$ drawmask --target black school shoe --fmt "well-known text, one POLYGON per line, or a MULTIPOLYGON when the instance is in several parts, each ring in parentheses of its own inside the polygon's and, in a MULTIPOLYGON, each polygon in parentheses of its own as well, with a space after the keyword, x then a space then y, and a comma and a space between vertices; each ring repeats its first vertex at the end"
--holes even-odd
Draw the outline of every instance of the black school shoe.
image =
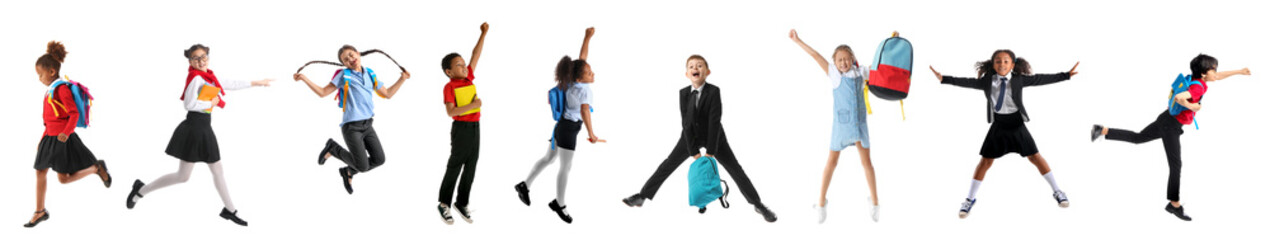
POLYGON ((326 155, 332 150, 333 146, 338 144, 332 139, 328 139, 328 141, 319 155, 318 162, 319 165, 324 165, 327 159, 326 155))
POLYGON ((137 198, 144 197, 138 192, 145 184, 138 179, 133 182, 132 189, 126 200, 126 207, 131 210, 136 205, 136 201, 132 199, 137 198))
POLYGON ((243 226, 248 226, 248 223, 244 220, 238 217, 236 214, 239 211, 230 212, 226 209, 228 208, 223 208, 219 215, 219 216, 223 218, 231 221, 235 223, 236 224, 243 226))
POLYGON ((526 183, 522 181, 516 185, 515 186, 515 190, 517 191, 519 199, 527 206, 530 206, 529 190, 526 183))
POLYGON ((566 206, 560 206, 557 200, 554 200, 548 204, 549 208, 553 211, 565 222, 571 224, 573 220, 570 214, 565 211, 566 206))
POLYGON ((98 168, 98 174, 100 175, 104 173, 104 175, 103 182, 106 188, 110 188, 112 184, 113 180, 113 178, 110 174, 104 161, 105 160, 99 160, 95 163, 98 168))
POLYGON ((348 167, 344 167, 339 169, 339 175, 340 175, 343 182, 343 185, 346 190, 350 196, 353 192, 353 189, 351 185, 351 180, 353 173, 352 173, 350 168, 348 167))
POLYGON ((42 214, 44 215, 37 219, 33 222, 29 222, 23 225, 26 228, 30 228, 34 227, 40 223, 49 219, 50 215, 46 208, 45 210, 44 210, 39 211, 34 213, 44 213, 42 214))
POLYGON ((1102 131, 1104 127, 1100 125, 1093 125, 1093 128, 1091 134, 1091 142, 1095 141, 1099 138, 1098 137, 1102 136, 1102 131))
POLYGON ((777 218, 774 212, 773 212, 764 205, 762 203, 759 203, 755 204, 755 211, 762 215, 766 222, 774 222, 778 219, 777 218))
POLYGON ((632 195, 629 197, 623 199, 622 202, 629 207, 642 207, 642 205, 647 198, 646 198, 641 195, 637 193, 637 194, 632 195))
POLYGON ((1167 212, 1174 215, 1180 219, 1186 221, 1190 221, 1193 219, 1185 214, 1182 206, 1175 207, 1170 203, 1168 204, 1167 204, 1165 208, 1166 212, 1167 212))

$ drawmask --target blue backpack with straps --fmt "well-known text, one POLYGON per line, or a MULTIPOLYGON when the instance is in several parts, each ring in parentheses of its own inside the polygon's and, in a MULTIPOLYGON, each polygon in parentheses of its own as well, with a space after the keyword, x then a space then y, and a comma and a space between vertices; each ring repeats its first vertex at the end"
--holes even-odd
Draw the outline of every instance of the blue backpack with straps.
POLYGON ((715 200, 719 200, 723 208, 729 208, 730 204, 726 200, 729 190, 726 182, 721 179, 718 172, 716 158, 708 156, 703 156, 695 160, 691 165, 688 173, 689 187, 689 204, 699 208, 699 213, 704 213, 706 210, 706 206, 715 200))
MULTIPOLYGON (((1189 110, 1189 108, 1177 103, 1173 96, 1183 92, 1189 91, 1190 87, 1197 84, 1203 86, 1201 82, 1192 78, 1192 75, 1179 74, 1171 86, 1171 91, 1169 95, 1169 106, 1168 108, 1169 114, 1175 116, 1180 114, 1185 111, 1189 110)), ((1193 120, 1192 124, 1198 129, 1198 125, 1196 120, 1192 119, 1193 120)))
MULTIPOLYGON (((332 78, 339 77, 344 78, 343 82, 343 86, 337 86, 336 99, 340 108, 345 111, 346 102, 350 102, 348 90, 350 91, 348 75, 354 74, 352 70, 345 68, 346 69, 337 70, 332 78)), ((368 74, 372 83, 372 89, 378 89, 379 87, 376 74, 369 68, 364 68, 368 74)), ((371 90, 381 97, 385 97, 383 95, 379 95, 379 91, 371 90)))
POLYGON ((68 112, 63 103, 58 100, 54 99, 53 95, 58 87, 65 85, 69 88, 73 96, 74 102, 78 111, 79 119, 75 127, 86 128, 89 126, 89 119, 92 101, 93 99, 92 95, 89 93, 88 88, 77 82, 66 79, 64 80, 55 82, 50 84, 50 90, 47 97, 47 102, 55 108, 54 113, 56 117, 58 114, 56 109, 60 107, 63 112, 68 112))

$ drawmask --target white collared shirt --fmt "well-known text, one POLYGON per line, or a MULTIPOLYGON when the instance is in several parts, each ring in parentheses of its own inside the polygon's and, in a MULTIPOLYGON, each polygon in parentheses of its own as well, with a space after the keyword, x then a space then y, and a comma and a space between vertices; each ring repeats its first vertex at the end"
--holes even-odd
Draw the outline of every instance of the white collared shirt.
MULTIPOLYGON (((202 101, 197 99, 203 86, 209 84, 200 76, 195 76, 191 81, 185 91, 184 105, 187 111, 196 112, 205 112, 214 106, 211 101, 202 101)), ((237 90, 251 87, 251 82, 247 81, 225 80, 219 80, 224 90, 237 90)))
POLYGON ((1010 88, 1009 81, 1014 78, 1014 74, 1011 72, 1004 82, 1001 80, 1002 76, 995 74, 991 76, 992 84, 990 91, 991 104, 991 108, 995 110, 996 105, 999 101, 1003 101, 1001 109, 994 112, 998 114, 1011 114, 1018 111, 1012 96, 1012 89, 1010 88), (1006 88, 1002 99, 996 99, 1002 86, 1006 88))

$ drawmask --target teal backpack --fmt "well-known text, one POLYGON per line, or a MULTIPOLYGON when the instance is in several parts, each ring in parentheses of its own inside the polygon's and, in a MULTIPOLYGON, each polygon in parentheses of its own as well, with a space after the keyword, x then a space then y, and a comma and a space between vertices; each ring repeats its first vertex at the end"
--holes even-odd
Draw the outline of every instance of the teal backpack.
POLYGON ((76 125, 80 128, 87 128, 89 125, 90 113, 93 97, 89 92, 88 88, 77 82, 73 81, 66 77, 65 80, 55 82, 50 84, 50 90, 47 96, 47 102, 55 108, 54 113, 56 117, 58 114, 56 109, 60 107, 64 112, 68 112, 63 103, 53 98, 55 90, 62 85, 66 85, 71 90, 76 107, 79 115, 79 119, 76 125))
POLYGON ((703 156, 695 160, 691 165, 688 173, 689 187, 689 204, 699 208, 698 212, 703 214, 706 210, 706 206, 715 200, 719 200, 723 208, 729 208, 730 204, 726 200, 729 190, 727 183, 720 178, 717 167, 717 160, 713 157, 703 156))
MULTIPOLYGON (((1205 86, 1198 80, 1194 80, 1191 75, 1179 74, 1171 86, 1171 91, 1169 95, 1169 105, 1168 110, 1170 115, 1176 116, 1189 109, 1182 105, 1177 103, 1174 99, 1174 96, 1179 93, 1188 91, 1192 85, 1196 85, 1205 86)), ((1196 120, 1192 119, 1196 129, 1198 129, 1198 125, 1196 120)), ((1195 99, 1198 104, 1200 99, 1195 99)))

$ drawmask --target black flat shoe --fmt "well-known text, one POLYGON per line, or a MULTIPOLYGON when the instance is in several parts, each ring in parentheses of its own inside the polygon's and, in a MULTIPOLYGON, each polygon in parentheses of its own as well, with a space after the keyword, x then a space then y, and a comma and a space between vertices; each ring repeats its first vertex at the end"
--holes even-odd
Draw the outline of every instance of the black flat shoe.
POLYGON ((1182 206, 1174 207, 1173 207, 1171 203, 1166 205, 1165 210, 1169 213, 1174 215, 1180 219, 1186 221, 1190 221, 1193 219, 1192 218, 1185 214, 1182 206))
POLYGON ((43 215, 39 218, 38 218, 33 222, 29 222, 25 224, 24 225, 25 228, 30 228, 34 227, 40 223, 49 219, 50 215, 46 208, 45 210, 34 212, 37 214, 43 213, 43 215))
POLYGON ((134 198, 139 198, 143 197, 139 192, 140 190, 145 184, 138 179, 133 182, 132 189, 126 200, 126 207, 131 210, 136 205, 136 201, 134 201, 134 198))
POLYGON ((644 202, 646 198, 645 198, 639 194, 635 194, 631 196, 623 199, 622 202, 629 207, 641 207, 644 202))
POLYGON ((530 206, 529 190, 526 183, 522 181, 516 185, 515 186, 515 190, 517 191, 519 199, 527 206, 530 206))
POLYGON ((106 164, 104 160, 99 160, 95 163, 98 168, 98 173, 100 176, 103 172, 104 173, 104 177, 103 182, 106 188, 110 188, 112 184, 113 180, 107 168, 106 164))
POLYGON ((1102 131, 1104 127, 1100 125, 1093 125, 1093 128, 1091 134, 1091 141, 1095 141, 1099 138, 1098 137, 1102 136, 1102 131))
POLYGON ((760 203, 761 204, 755 204, 755 211, 761 214, 765 220, 765 221, 770 222, 774 222, 778 219, 777 218, 774 212, 773 212, 764 205, 760 203))
POLYGON ((347 167, 344 167, 339 169, 339 173, 343 181, 344 187, 348 193, 348 194, 352 194, 353 193, 353 189, 351 185, 351 179, 353 174, 351 173, 351 169, 347 167))
POLYGON ((219 215, 219 216, 223 218, 231 221, 235 223, 236 224, 243 226, 248 226, 248 223, 244 220, 240 218, 236 215, 237 211, 231 212, 230 212, 225 208, 223 208, 219 215))
POLYGON ((565 211, 566 206, 559 205, 557 200, 554 200, 548 204, 549 208, 553 211, 565 222, 571 224, 573 220, 570 214, 565 211))
POLYGON ((338 143, 336 143, 333 139, 328 139, 328 141, 319 155, 318 162, 319 165, 324 165, 327 159, 326 155, 331 151, 333 145, 338 143))

